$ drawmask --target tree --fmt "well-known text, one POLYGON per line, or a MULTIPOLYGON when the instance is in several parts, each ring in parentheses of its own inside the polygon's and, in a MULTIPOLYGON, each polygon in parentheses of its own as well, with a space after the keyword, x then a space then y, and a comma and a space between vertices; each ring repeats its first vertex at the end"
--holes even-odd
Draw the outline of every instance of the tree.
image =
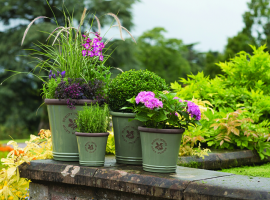
POLYGON ((235 36, 231 38, 228 38, 228 42, 226 46, 225 53, 225 59, 229 59, 234 57, 237 52, 244 51, 251 53, 251 49, 248 45, 260 46, 264 44, 270 44, 270 0, 251 0, 248 4, 248 10, 243 15, 243 20, 245 25, 243 29, 235 36))
MULTIPOLYGON (((54 21, 56 19, 59 25, 63 25, 65 21, 63 10, 68 14, 73 16, 75 23, 79 21, 84 7, 89 8, 87 13, 97 13, 99 16, 109 12, 117 13, 124 26, 132 28, 132 18, 130 9, 132 4, 138 0, 111 0, 113 1, 97 0, 80 1, 72 0, 63 1, 55 0, 30 0, 32 1, 22 0, 19 1, 15 0, 0 0, 0 19, 6 25, 12 24, 12 22, 19 22, 19 24, 0 33, 0 84, 14 73, 3 70, 9 70, 25 72, 30 72, 36 64, 31 62, 27 56, 28 52, 23 50, 33 46, 33 42, 45 42, 49 32, 55 29, 56 25, 54 21), (26 38, 21 48, 21 41, 27 24, 39 16, 44 16, 49 17, 44 19, 38 19, 30 28, 26 38), (40 31, 48 32, 45 33, 40 31)), ((36 110, 42 103, 39 89, 43 83, 33 76, 25 74, 14 76, 0 86, 0 97, 2 105, 0 112, 0 129, 2 125, 11 130, 20 127, 20 130, 27 129, 31 132, 36 132, 40 122, 44 125, 47 121, 46 117, 47 115, 45 106, 42 107, 36 116, 36 110)), ((112 22, 105 17, 101 17, 101 21, 103 26, 112 22)), ((15 137, 23 137, 18 132, 15 137)), ((85 20, 90 20, 91 15, 85 20)))
POLYGON ((167 81, 167 83, 173 82, 180 77, 185 77, 191 71, 189 63, 183 56, 187 50, 186 46, 183 44, 182 40, 176 39, 175 38, 167 39, 161 33, 166 31, 165 28, 157 27, 149 31, 144 32, 143 35, 138 38, 138 42, 137 46, 138 50, 135 55, 141 64, 141 67, 149 70, 154 72, 163 78, 167 81))

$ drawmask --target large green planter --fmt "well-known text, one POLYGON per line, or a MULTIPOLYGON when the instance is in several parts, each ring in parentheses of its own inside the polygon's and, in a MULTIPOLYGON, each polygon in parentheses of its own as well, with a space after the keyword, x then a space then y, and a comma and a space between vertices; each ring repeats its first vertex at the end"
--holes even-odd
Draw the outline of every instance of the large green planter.
POLYGON ((142 155, 141 144, 140 135, 138 130, 138 126, 140 126, 143 124, 141 122, 137 120, 129 121, 129 119, 134 119, 135 115, 134 113, 109 112, 112 116, 113 125, 115 141, 116 161, 118 163, 128 164, 135 165, 141 165, 142 163, 142 155))
POLYGON ((85 166, 104 166, 106 148, 107 140, 109 133, 86 133, 74 132, 77 137, 78 148, 79 154, 79 161, 80 165, 85 166))
POLYGON ((153 128, 137 127, 140 132, 142 148, 143 164, 143 170, 151 172, 168 173, 172 173, 176 171, 177 162, 180 144, 181 142, 182 134, 184 131, 184 129, 155 129, 153 128))
POLYGON ((66 161, 79 161, 79 157, 78 148, 77 142, 75 134, 76 129, 76 125, 74 121, 77 116, 77 112, 82 109, 85 102, 89 104, 98 102, 95 100, 73 100, 77 102, 76 103, 75 109, 70 109, 67 105, 66 100, 52 99, 45 99, 45 104, 47 105, 49 118, 50 128, 52 134, 53 156, 53 160, 66 161))

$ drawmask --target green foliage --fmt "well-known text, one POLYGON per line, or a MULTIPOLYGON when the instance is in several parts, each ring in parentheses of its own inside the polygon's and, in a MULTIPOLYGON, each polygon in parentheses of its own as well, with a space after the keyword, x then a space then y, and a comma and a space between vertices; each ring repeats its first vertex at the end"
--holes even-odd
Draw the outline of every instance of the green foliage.
POLYGON ((92 105, 92 104, 89 106, 85 105, 81 111, 78 111, 78 118, 76 119, 77 131, 77 132, 88 133, 103 133, 107 132, 109 125, 109 114, 108 105, 104 103, 104 106, 99 106, 99 104, 92 105))
POLYGON ((2 158, 6 158, 9 152, 7 151, 0 151, 0 171, 2 167, 3 168, 7 168, 8 166, 7 165, 3 165, 1 161, 2 158))
POLYGON ((203 164, 202 163, 198 163, 197 161, 191 161, 187 163, 180 162, 182 161, 180 160, 181 161, 177 163, 178 166, 182 166, 192 168, 201 168, 199 167, 203 164))
POLYGON ((109 155, 115 155, 115 146, 114 135, 110 134, 109 134, 106 147, 106 154, 109 155))
POLYGON ((205 77, 203 73, 199 73, 196 75, 189 75, 187 79, 179 79, 185 86, 184 88, 177 82, 171 84, 172 89, 176 92, 178 97, 186 99, 190 99, 195 98, 209 101, 213 105, 214 113, 209 110, 205 112, 207 119, 201 120, 202 128, 196 128, 191 133, 189 130, 185 132, 190 138, 195 138, 199 134, 205 139, 200 141, 214 148, 237 149, 255 149, 263 160, 265 156, 270 156, 269 131, 270 123, 268 122, 270 110, 270 97, 269 93, 270 71, 270 58, 268 53, 264 51, 266 46, 256 48, 252 46, 253 56, 245 52, 241 52, 229 62, 222 63, 218 63, 224 74, 212 79, 205 77), (246 110, 240 115, 241 110, 246 110))
POLYGON ((261 177, 270 178, 270 163, 269 163, 258 166, 245 166, 233 168, 227 169, 223 169, 220 171, 224 172, 236 174, 248 176, 261 177))
POLYGON ((59 77, 55 79, 53 78, 47 81, 47 84, 43 84, 42 92, 44 97, 48 99, 54 99, 55 97, 55 93, 56 89, 61 82, 62 80, 66 82, 67 84, 68 82, 68 78, 59 78, 59 77))
MULTIPOLYGON (((132 104, 126 101, 126 100, 138 95, 139 92, 144 91, 159 91, 168 90, 169 88, 166 84, 164 79, 160 78, 159 76, 154 73, 147 70, 139 70, 137 71, 133 70, 129 70, 131 71, 127 71, 120 74, 109 83, 108 92, 108 103, 111 110, 117 112, 122 112, 121 108, 124 107, 128 107, 132 106, 132 104)), ((125 112, 133 112, 130 110, 125 110, 125 112)))

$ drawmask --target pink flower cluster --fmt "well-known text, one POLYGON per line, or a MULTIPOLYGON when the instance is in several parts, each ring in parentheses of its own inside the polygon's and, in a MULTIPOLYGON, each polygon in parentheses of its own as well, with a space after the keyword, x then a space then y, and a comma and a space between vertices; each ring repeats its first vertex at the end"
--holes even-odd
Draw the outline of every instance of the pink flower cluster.
POLYGON ((135 100, 137 104, 142 103, 148 108, 152 110, 154 108, 163 107, 163 105, 162 101, 159 101, 159 99, 155 98, 155 94, 153 92, 149 91, 148 92, 144 91, 142 92, 140 92, 135 99, 135 100))
POLYGON ((103 42, 101 42, 102 38, 102 36, 101 38, 97 32, 96 35, 95 33, 96 37, 95 39, 94 37, 92 41, 90 38, 86 38, 86 35, 82 35, 85 39, 83 40, 87 42, 81 45, 86 49, 81 51, 83 56, 88 56, 92 57, 96 56, 100 58, 98 59, 101 61, 103 61, 103 58, 102 51, 105 46, 103 42))

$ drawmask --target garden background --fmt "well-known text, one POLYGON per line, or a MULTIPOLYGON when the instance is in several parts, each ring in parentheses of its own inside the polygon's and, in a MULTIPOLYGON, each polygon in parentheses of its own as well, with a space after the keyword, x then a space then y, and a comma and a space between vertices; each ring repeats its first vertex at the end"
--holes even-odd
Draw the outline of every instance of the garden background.
MULTIPOLYGON (((35 63, 31 62, 27 56, 28 52, 24 50, 29 48, 39 41, 44 42, 48 34, 41 32, 42 29, 49 33, 57 26, 52 21, 54 12, 59 24, 64 24, 64 17, 60 10, 63 6, 62 1, 52 0, 47 1, 54 11, 52 12, 45 0, 34 1, 0 0, 0 21, 5 25, 12 25, 15 21, 17 26, 5 26, 0 32, 0 84, 0 99, 1 104, 0 115, 0 140, 9 139, 11 135, 14 139, 23 138, 28 138, 30 134, 36 134, 40 128, 49 128, 48 122, 46 106, 39 107, 43 102, 39 88, 41 88, 42 82, 29 74, 22 74, 11 77, 8 81, 1 83, 7 78, 14 74, 9 70, 28 72, 35 68, 35 63), (29 31, 28 35, 22 47, 21 44, 23 34, 28 24, 37 16, 45 16, 50 17, 45 19, 40 19, 36 21, 29 31)), ((232 37, 228 38, 223 51, 207 51, 202 52, 197 50, 198 40, 194 37, 194 43, 187 43, 181 39, 181 31, 178 38, 171 38, 166 36, 166 30, 162 27, 151 28, 136 38, 138 44, 134 44, 130 38, 124 42, 119 39, 114 39, 110 42, 114 51, 111 59, 108 60, 107 65, 119 68, 125 71, 131 69, 147 69, 156 73, 160 76, 165 79, 168 84, 179 81, 179 78, 187 78, 187 75, 191 73, 195 75, 203 71, 204 75, 208 76, 212 79, 225 73, 216 63, 228 61, 241 51, 245 51, 252 54, 253 50, 249 45, 253 45, 258 47, 269 42, 270 38, 270 9, 269 0, 249 0, 246 11, 242 15, 244 24, 244 28, 239 27, 239 32, 232 37)), ((108 1, 92 0, 84 1, 66 0, 64 5, 67 10, 74 13, 74 19, 78 21, 85 6, 89 13, 94 13, 100 18, 102 26, 105 25, 104 29, 109 26, 112 21, 108 18, 99 16, 109 12, 116 13, 121 20, 122 25, 132 32, 135 27, 132 9, 134 5, 142 3, 147 0, 114 0, 108 1)), ((177 23, 177 17, 167 22, 173 26, 182 26, 177 23)), ((114 76, 119 73, 117 69, 112 69, 114 76)), ((228 2, 232 7, 235 6, 233 2, 228 2)), ((213 10, 213 18, 216 14, 213 10)), ((207 21, 201 21, 203 25, 207 21)), ((200 35, 200 31, 195 34, 200 35)), ((263 51, 267 52, 268 48, 263 51)))

